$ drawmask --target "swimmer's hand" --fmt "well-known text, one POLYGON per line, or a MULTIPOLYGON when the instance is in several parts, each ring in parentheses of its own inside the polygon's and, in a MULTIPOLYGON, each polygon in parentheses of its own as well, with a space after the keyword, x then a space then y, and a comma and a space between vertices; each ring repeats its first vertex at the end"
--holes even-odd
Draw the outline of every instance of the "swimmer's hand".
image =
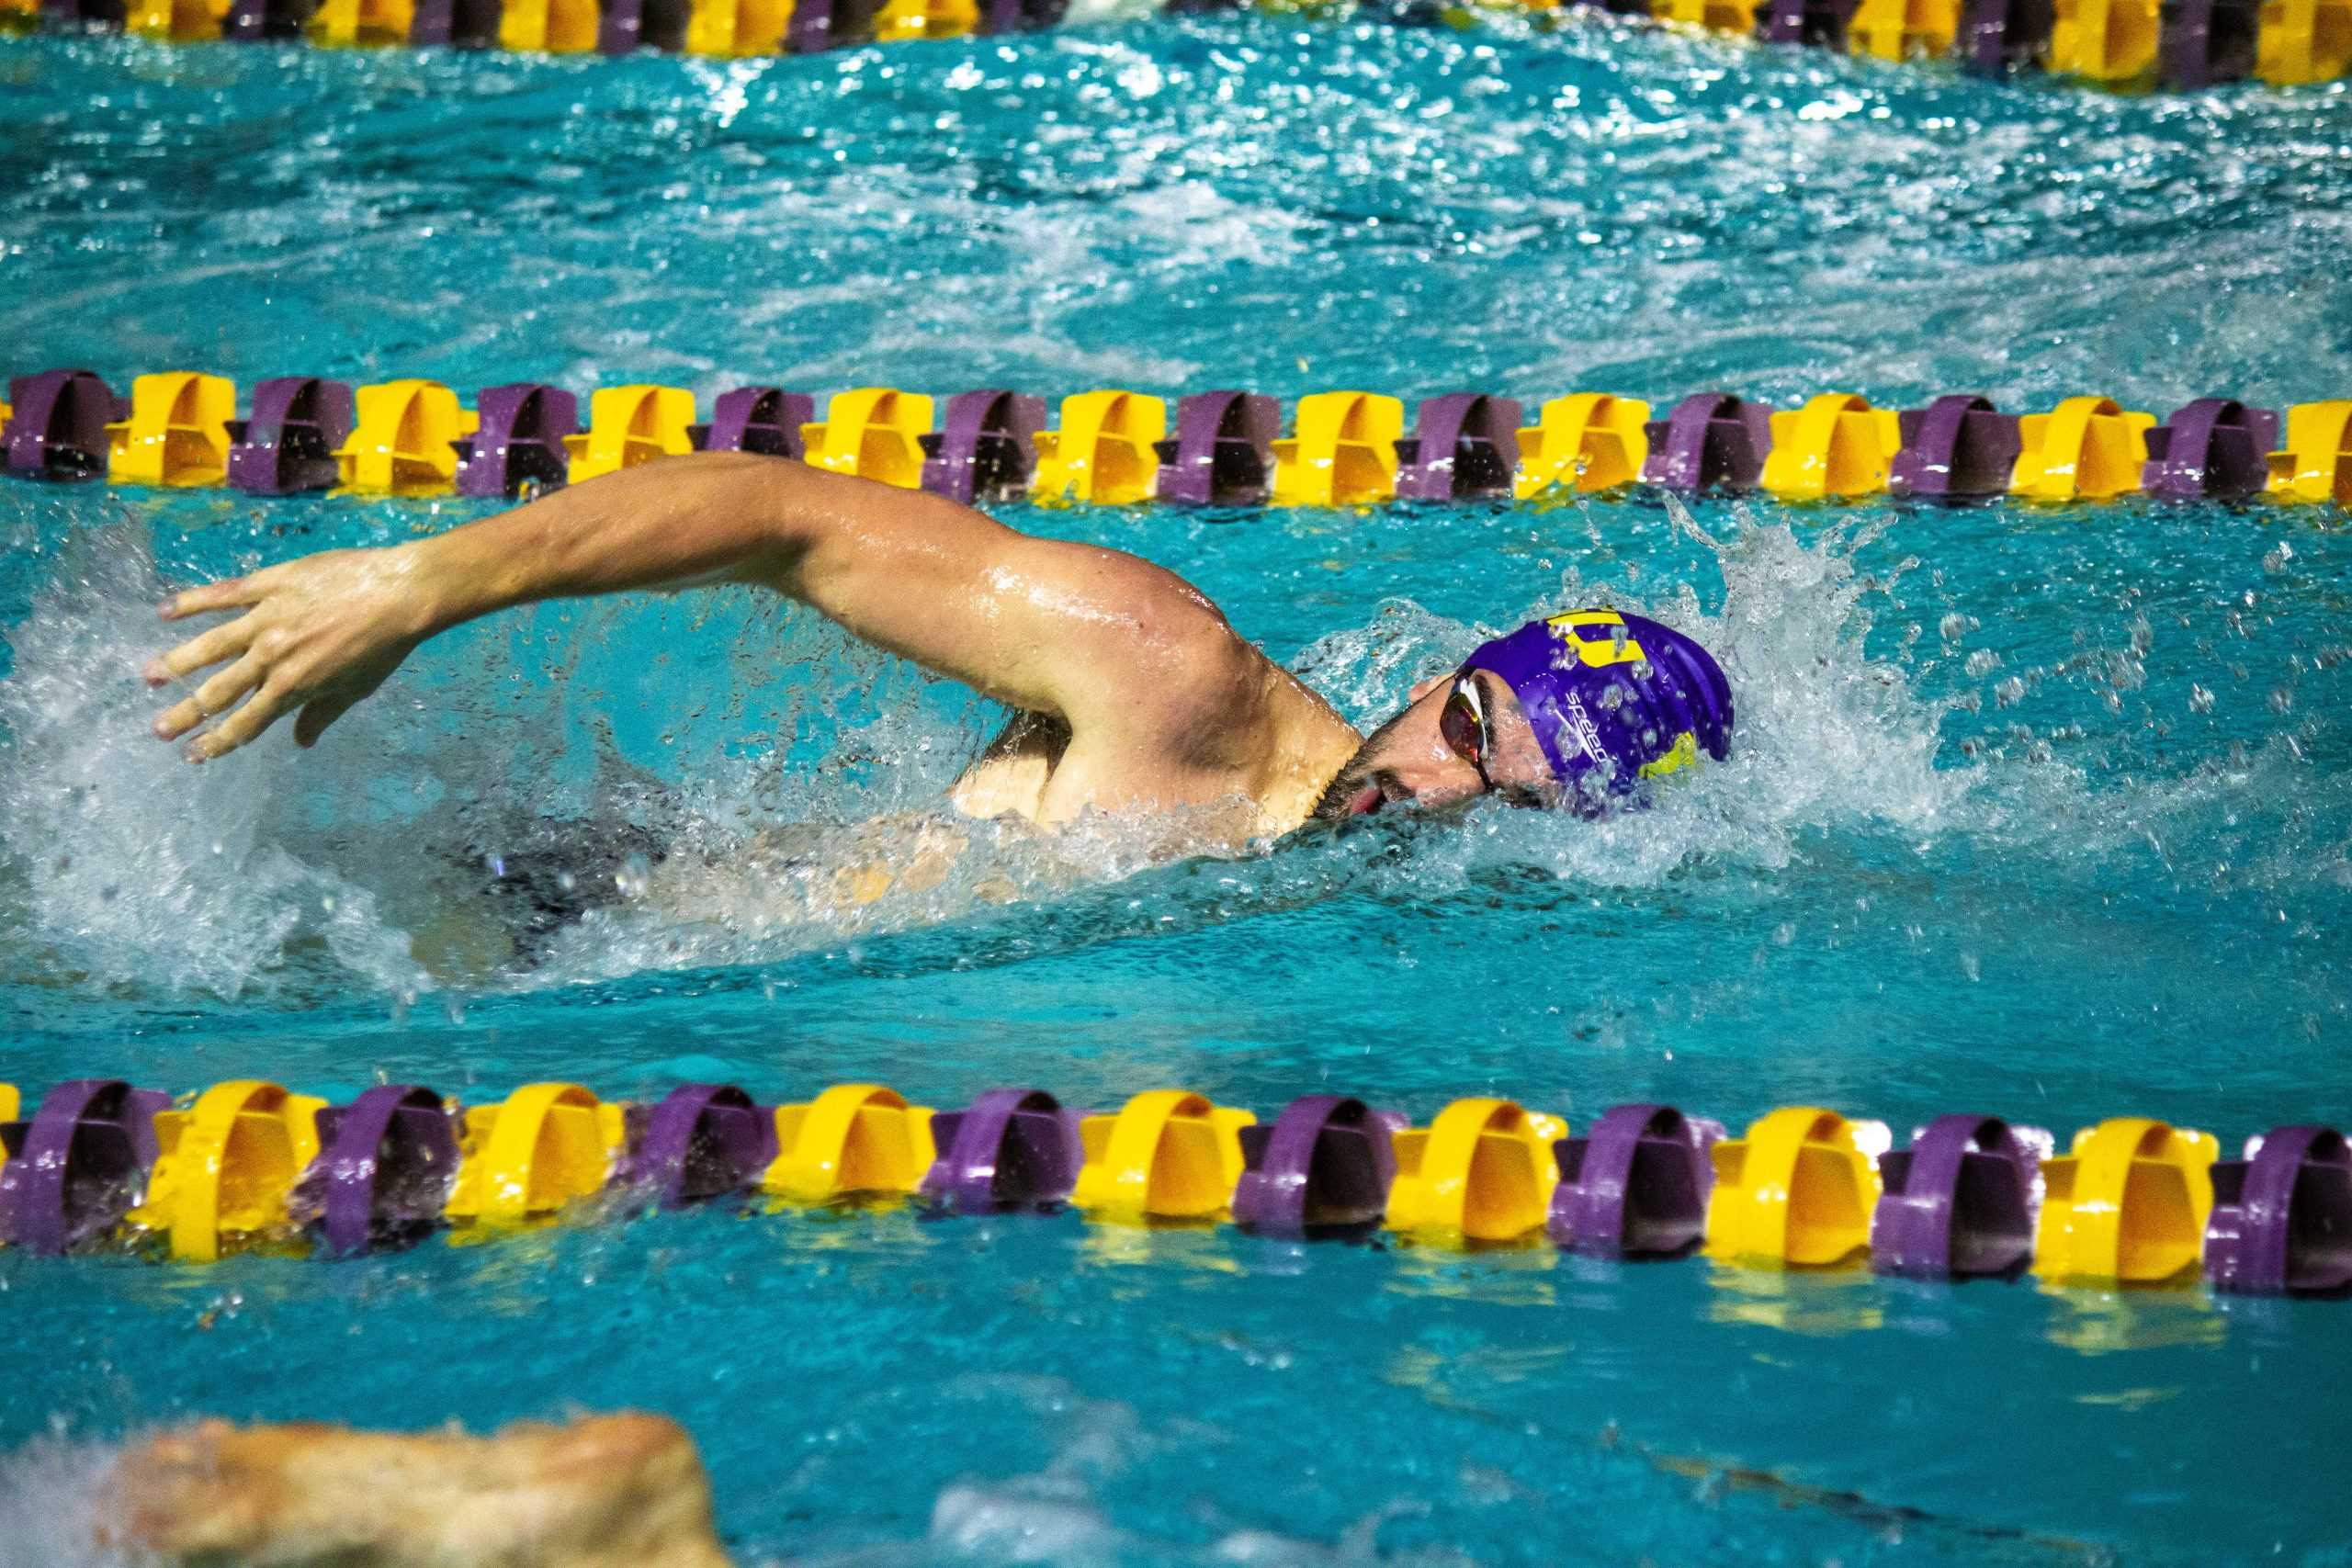
POLYGON ((187 745, 184 753, 192 763, 218 758, 252 742, 285 714, 299 710, 294 730, 295 743, 308 748, 351 706, 376 690, 417 645, 439 628, 419 581, 416 553, 404 547, 331 551, 186 591, 164 601, 158 611, 165 622, 229 610, 244 611, 149 662, 142 674, 151 686, 159 686, 225 662, 187 697, 158 715, 152 728, 158 739, 176 740, 212 718, 227 716, 187 745))

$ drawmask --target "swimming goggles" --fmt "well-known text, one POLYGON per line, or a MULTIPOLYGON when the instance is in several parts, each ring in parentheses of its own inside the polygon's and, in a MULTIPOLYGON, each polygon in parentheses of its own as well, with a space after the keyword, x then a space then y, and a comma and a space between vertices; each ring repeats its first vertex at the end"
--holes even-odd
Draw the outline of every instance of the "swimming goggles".
POLYGON ((1449 749, 1476 769, 1484 788, 1491 794, 1497 788, 1487 771, 1486 758, 1492 753, 1492 733, 1480 689, 1473 672, 1464 671, 1457 674, 1440 717, 1441 738, 1449 749))

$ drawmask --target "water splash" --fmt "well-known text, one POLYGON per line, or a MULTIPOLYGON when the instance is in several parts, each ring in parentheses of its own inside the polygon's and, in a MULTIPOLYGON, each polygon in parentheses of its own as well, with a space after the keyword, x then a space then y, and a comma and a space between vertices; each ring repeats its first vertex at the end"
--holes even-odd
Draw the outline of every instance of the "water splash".
POLYGON ((246 767, 190 769, 147 729, 158 703, 137 675, 156 637, 155 604, 164 594, 144 531, 130 527, 70 536, 28 620, 8 635, 15 668, 0 687, 0 727, 10 738, 6 765, 0 773, 0 844, 6 844, 7 897, 21 903, 32 941, 0 945, 16 977, 236 996, 276 988, 294 953, 317 950, 346 975, 395 996, 411 994, 424 982, 403 937, 379 915, 373 892, 309 858, 281 818, 302 787, 294 755, 284 744, 258 749, 246 767))
POLYGON ((0 1456, 0 1538, 10 1562, 52 1568, 132 1568, 125 1555, 102 1546, 98 1540, 97 1495, 112 1472, 118 1450, 109 1445, 42 1438, 0 1456))
MULTIPOLYGON (((1995 825, 1986 767, 1944 765, 1938 728, 1948 705, 1920 697, 1902 663, 1865 654, 1873 610, 1894 585, 1857 568, 1869 530, 1794 531, 1740 513, 1718 540, 1677 507, 1674 523, 1719 563, 1725 592, 1711 615, 1687 585, 1646 598, 1633 581, 1587 581, 1572 569, 1530 614, 1566 603, 1608 602, 1674 620, 1716 650, 1734 683, 1739 716, 1734 757, 1675 783, 1656 808, 1594 822, 1483 805, 1439 822, 1387 821, 1369 832, 1306 831, 1268 857, 1230 862, 1196 822, 1092 815, 1059 833, 952 818, 938 801, 997 710, 963 702, 817 622, 742 595, 548 607, 432 650, 307 755, 275 735, 230 761, 190 770, 145 729, 158 699, 133 674, 159 640, 152 606, 164 588, 137 528, 90 533, 70 545, 11 640, 17 666, 0 687, 0 719, 15 740, 0 785, 0 836, 25 917, 14 968, 144 993, 309 998, 354 983, 400 1002, 435 987, 547 987, 666 969, 758 964, 944 922, 1026 951, 1268 913, 1366 890, 1378 897, 1438 897, 1503 867, 1532 868, 1582 885, 1647 887, 1701 868, 1768 874, 1789 863, 1806 837, 1856 826, 1916 841, 1995 825)), ((1351 719, 1369 728, 1490 632, 1393 599, 1363 624, 1317 640, 1294 662, 1351 719)))
POLYGON ((1954 809, 1984 782, 1982 769, 1941 767, 1939 723, 1948 705, 1919 696, 1902 664, 1865 653, 1875 604, 1883 604, 1893 584, 1858 570, 1856 553, 1876 537, 1867 527, 1826 526, 1801 539, 1790 525, 1735 511, 1734 525, 1721 540, 1704 533, 1679 502, 1668 501, 1674 524, 1715 557, 1725 588, 1719 611, 1706 615, 1687 582, 1655 595, 1630 581, 1589 581, 1576 569, 1505 626, 1458 626, 1399 603, 1385 605, 1371 626, 1324 638, 1301 661, 1302 671, 1360 723, 1400 706, 1413 682, 1453 669, 1464 649, 1523 619, 1576 604, 1605 604, 1662 619, 1691 634, 1718 657, 1733 686, 1736 718, 1732 757, 1674 780, 1651 808, 1591 821, 1480 804, 1458 835, 1418 835, 1415 854, 1396 874, 1441 888, 1481 866, 1528 863, 1582 884, 1649 886, 1698 864, 1770 871, 1788 864, 1802 836, 1855 826, 1927 839, 1956 826, 1954 809))

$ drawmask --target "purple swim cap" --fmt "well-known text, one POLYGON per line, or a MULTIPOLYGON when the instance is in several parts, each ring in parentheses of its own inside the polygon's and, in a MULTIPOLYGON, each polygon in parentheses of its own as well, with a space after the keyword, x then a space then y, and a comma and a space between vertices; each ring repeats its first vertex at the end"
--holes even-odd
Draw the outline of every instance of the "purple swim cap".
POLYGON ((1577 805, 1589 810, 1634 792, 1642 781, 1694 762, 1700 750, 1720 761, 1728 754, 1734 710, 1728 682, 1714 660, 1693 639, 1649 618, 1604 609, 1587 609, 1530 622, 1513 633, 1480 645, 1463 661, 1462 671, 1483 670, 1500 677, 1515 693, 1551 765, 1577 805))

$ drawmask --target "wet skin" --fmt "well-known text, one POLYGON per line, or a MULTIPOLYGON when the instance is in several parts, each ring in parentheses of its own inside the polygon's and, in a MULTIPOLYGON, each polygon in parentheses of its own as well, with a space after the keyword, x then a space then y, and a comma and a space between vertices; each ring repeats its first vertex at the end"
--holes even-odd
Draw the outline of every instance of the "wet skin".
POLYGON ((1551 776, 1522 714, 1498 678, 1479 677, 1491 745, 1481 765, 1447 744, 1440 724, 1452 678, 1417 686, 1412 703, 1366 741, 1319 697, 1247 641, 1190 582, 1125 552, 1023 536, 966 506, 781 459, 727 453, 668 458, 560 491, 503 514, 390 548, 324 552, 175 594, 160 607, 164 621, 238 612, 149 662, 144 676, 154 687, 202 677, 156 718, 153 731, 198 763, 231 754, 292 713, 296 744, 309 746, 435 634, 496 610, 549 599, 727 583, 760 585, 814 608, 853 634, 1006 704, 1019 716, 950 793, 959 811, 1057 827, 1090 810, 1204 815, 1234 850, 1282 836, 1315 816, 1345 817, 1406 802, 1442 807, 1494 789, 1532 801, 1551 776))

